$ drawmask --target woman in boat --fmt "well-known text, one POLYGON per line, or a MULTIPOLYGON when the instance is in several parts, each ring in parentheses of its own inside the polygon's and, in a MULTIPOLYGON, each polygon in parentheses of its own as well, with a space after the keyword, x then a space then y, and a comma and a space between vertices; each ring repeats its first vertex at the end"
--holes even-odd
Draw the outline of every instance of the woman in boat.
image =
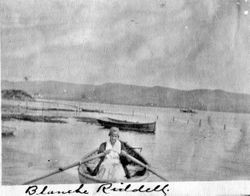
POLYGON ((115 127, 110 128, 109 136, 109 140, 101 144, 99 148, 98 153, 102 153, 104 152, 106 153, 105 157, 102 157, 98 164, 93 172, 89 171, 91 173, 97 177, 103 179, 118 181, 124 180, 126 178, 130 178, 130 176, 128 170, 126 166, 128 164, 128 160, 124 156, 120 155, 121 151, 125 150, 124 143, 119 140, 119 129, 115 127))

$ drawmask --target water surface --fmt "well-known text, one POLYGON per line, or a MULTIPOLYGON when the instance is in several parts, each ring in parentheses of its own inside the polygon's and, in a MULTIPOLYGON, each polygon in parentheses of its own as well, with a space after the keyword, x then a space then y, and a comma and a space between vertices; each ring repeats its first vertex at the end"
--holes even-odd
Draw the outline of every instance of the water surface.
MULTIPOLYGON (((227 180, 250 179, 250 171, 249 130, 250 114, 239 114, 216 112, 209 112, 199 111, 196 115, 182 113, 176 109, 130 106, 125 106, 102 104, 94 104, 70 102, 63 102, 63 103, 79 105, 89 109, 100 109, 109 113, 107 114, 66 112, 62 113, 56 112, 50 112, 49 115, 64 115, 69 117, 66 124, 29 122, 21 121, 11 121, 3 122, 3 125, 16 128, 15 137, 8 137, 2 138, 2 180, 3 184, 20 184, 26 181, 47 173, 60 167, 69 165, 77 161, 88 152, 96 148, 104 141, 108 140, 108 130, 104 129, 99 126, 82 122, 78 122, 73 117, 77 115, 85 116, 98 117, 108 116, 123 119, 131 120, 152 121, 158 118, 156 134, 144 134, 133 132, 121 132, 120 139, 127 142, 134 147, 142 147, 142 154, 148 161, 154 169, 171 181, 222 180, 227 180)), ((79 183, 77 173, 77 169, 74 168, 37 182, 38 183, 51 183, 55 184, 70 183, 79 183)), ((148 181, 160 181, 156 176, 151 175, 148 181)))

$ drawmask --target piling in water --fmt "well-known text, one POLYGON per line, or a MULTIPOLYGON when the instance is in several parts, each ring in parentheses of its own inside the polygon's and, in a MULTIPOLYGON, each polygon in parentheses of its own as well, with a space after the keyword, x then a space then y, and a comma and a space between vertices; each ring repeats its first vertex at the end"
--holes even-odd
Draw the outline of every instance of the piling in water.
POLYGON ((208 125, 212 126, 211 125, 211 116, 208 116, 208 120, 207 118, 208 122, 208 125))

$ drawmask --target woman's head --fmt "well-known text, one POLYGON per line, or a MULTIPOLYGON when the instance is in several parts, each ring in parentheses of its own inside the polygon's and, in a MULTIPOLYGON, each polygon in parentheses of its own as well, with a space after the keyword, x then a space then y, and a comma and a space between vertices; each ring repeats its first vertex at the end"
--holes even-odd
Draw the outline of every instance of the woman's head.
POLYGON ((115 143, 119 138, 119 129, 116 127, 112 127, 110 130, 109 135, 111 144, 114 145, 115 143))

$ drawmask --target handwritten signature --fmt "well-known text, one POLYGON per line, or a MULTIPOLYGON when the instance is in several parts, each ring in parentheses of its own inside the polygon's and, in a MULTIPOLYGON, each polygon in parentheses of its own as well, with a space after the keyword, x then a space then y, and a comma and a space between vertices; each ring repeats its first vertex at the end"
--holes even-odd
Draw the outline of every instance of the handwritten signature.
POLYGON ((144 193, 157 192, 161 192, 165 195, 167 195, 167 193, 165 193, 169 191, 169 189, 167 189, 169 186, 169 184, 161 185, 156 185, 156 186, 152 188, 153 187, 148 187, 145 185, 141 184, 137 184, 138 187, 134 187, 137 185, 135 184, 129 184, 119 183, 122 185, 126 185, 122 187, 117 187, 117 184, 107 183, 99 186, 96 192, 101 192, 106 194, 110 194, 112 192, 139 192, 144 193))
MULTIPOLYGON (((103 183, 105 184, 101 184, 96 190, 96 194, 97 193, 111 194, 113 192, 137 192, 146 193, 159 192, 165 195, 166 195, 169 190, 169 184, 157 185, 153 186, 147 186, 144 184, 134 184, 126 183, 128 184, 120 183, 121 184, 103 183)), ((84 188, 84 184, 80 184, 76 189, 60 190, 54 190, 50 188, 52 187, 46 186, 48 185, 42 186, 32 185, 27 188, 25 192, 28 195, 42 195, 71 194, 75 193, 88 195, 89 194, 89 190, 85 187, 84 188)))
POLYGON ((37 185, 33 185, 28 187, 25 192, 26 194, 31 195, 42 195, 51 194, 49 195, 58 194, 70 194, 74 193, 85 194, 89 194, 88 190, 87 189, 83 189, 84 185, 85 184, 81 184, 77 189, 73 190, 69 189, 70 190, 55 190, 57 191, 49 189, 49 187, 47 185, 45 186, 41 189, 39 189, 37 185))

